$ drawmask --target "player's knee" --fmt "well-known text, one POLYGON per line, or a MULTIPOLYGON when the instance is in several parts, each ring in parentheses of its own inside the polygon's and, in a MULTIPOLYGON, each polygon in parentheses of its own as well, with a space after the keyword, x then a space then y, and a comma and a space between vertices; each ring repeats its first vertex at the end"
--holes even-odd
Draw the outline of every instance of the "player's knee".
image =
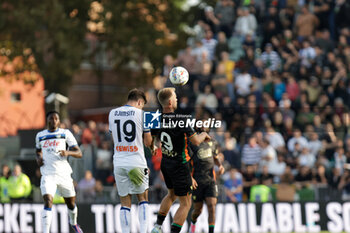
POLYGON ((167 196, 173 203, 176 199, 176 195, 173 193, 169 192, 167 195, 167 196))
POLYGON ((185 196, 185 197, 180 198, 180 205, 189 209, 190 209, 191 205, 191 198, 189 196, 185 196))
POLYGON ((207 206, 209 214, 210 213, 215 213, 215 204, 213 203, 208 203, 207 206))
POLYGON ((202 212, 202 208, 195 208, 193 212, 193 213, 197 218, 202 212))

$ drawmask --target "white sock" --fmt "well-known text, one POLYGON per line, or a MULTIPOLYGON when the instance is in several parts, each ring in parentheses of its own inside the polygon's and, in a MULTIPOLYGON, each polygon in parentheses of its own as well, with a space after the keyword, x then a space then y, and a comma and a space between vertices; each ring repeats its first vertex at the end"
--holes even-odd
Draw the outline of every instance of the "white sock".
POLYGON ((147 232, 148 222, 148 206, 149 206, 147 201, 143 201, 139 203, 138 214, 139 221, 140 227, 140 233, 145 233, 147 232))
POLYGON ((78 209, 76 205, 75 206, 73 210, 71 210, 68 208, 69 221, 72 226, 77 225, 77 221, 78 209))
POLYGON ((52 218, 52 213, 51 208, 44 208, 44 210, 42 212, 42 227, 43 233, 49 233, 50 231, 51 224, 52 218))
POLYGON ((124 233, 130 233, 131 229, 130 222, 130 216, 131 216, 130 212, 130 208, 126 207, 121 207, 120 212, 120 220, 122 231, 124 233))

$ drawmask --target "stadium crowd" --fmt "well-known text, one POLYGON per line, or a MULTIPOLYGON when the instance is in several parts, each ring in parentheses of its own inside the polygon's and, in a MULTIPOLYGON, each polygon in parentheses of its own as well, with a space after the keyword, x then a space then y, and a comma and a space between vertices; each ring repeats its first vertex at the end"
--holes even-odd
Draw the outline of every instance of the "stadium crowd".
MULTIPOLYGON (((350 199, 350 16, 350 2, 343 0, 218 0, 216 5, 203 7, 202 14, 197 17, 195 25, 187 30, 192 34, 188 41, 188 46, 179 52, 176 58, 170 55, 164 56, 164 65, 161 74, 153 79, 153 87, 147 90, 148 109, 160 108, 156 99, 157 91, 166 86, 170 86, 168 75, 172 67, 179 65, 185 67, 190 73, 189 83, 182 87, 176 87, 179 97, 178 112, 191 114, 198 119, 214 118, 223 121, 222 128, 212 130, 210 134, 220 145, 220 158, 228 171, 219 179, 226 201, 233 202, 245 200, 257 201, 276 200, 295 200, 299 193, 299 198, 313 196, 314 187, 325 187, 328 191, 327 195, 331 195, 331 190, 338 190, 342 195, 343 200, 350 199)), ((107 124, 92 121, 85 123, 81 122, 74 124, 64 121, 62 127, 70 129, 78 141, 84 155, 82 161, 70 160, 74 172, 73 177, 77 182, 78 195, 82 195, 81 200, 104 200, 103 188, 114 184, 112 161, 112 141, 107 124)), ((155 200, 161 200, 166 189, 160 171, 161 150, 151 157, 150 151, 145 151, 150 170, 150 180, 151 190, 157 190, 155 200)), ((39 185, 35 176, 32 180, 32 185, 39 185)))
MULTIPOLYGON (((267 194, 272 192, 266 186, 277 187, 276 195, 282 198, 277 185, 286 184, 302 196, 312 192, 314 186, 326 187, 343 192, 343 199, 348 198, 350 193, 350 174, 348 165, 350 158, 350 25, 349 17, 350 2, 341 0, 277 1, 248 1, 220 0, 213 6, 205 6, 193 27, 188 30, 193 35, 188 41, 188 46, 178 53, 177 57, 165 56, 162 74, 154 79, 154 89, 148 91, 151 100, 155 100, 155 95, 162 87, 171 85, 167 77, 172 67, 180 65, 186 68, 190 74, 189 84, 177 89, 179 94, 179 111, 183 113, 191 113, 198 119, 215 117, 224 121, 223 127, 219 130, 212 130, 211 134, 220 144, 223 159, 230 171, 222 177, 228 200, 237 201, 244 199, 256 200, 257 195, 266 200, 267 194)), ((154 102, 149 105, 154 108, 158 104, 154 102)), ((281 190, 290 190, 285 187, 281 190)))

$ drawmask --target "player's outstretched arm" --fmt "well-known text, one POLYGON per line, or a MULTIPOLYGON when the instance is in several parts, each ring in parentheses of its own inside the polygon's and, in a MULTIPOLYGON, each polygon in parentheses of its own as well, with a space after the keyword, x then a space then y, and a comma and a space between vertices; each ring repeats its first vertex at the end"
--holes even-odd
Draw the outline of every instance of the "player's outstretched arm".
POLYGON ((61 156, 67 157, 65 156, 71 156, 77 158, 82 158, 82 153, 79 147, 79 146, 76 145, 76 146, 71 147, 69 151, 65 150, 61 150, 60 152, 61 156))
POLYGON ((192 135, 194 136, 190 137, 190 142, 196 146, 198 146, 203 142, 207 140, 209 140, 212 138, 205 132, 201 132, 203 133, 192 135))
POLYGON ((43 166, 44 165, 43 161, 42 150, 40 149, 36 149, 36 160, 39 167, 43 166))

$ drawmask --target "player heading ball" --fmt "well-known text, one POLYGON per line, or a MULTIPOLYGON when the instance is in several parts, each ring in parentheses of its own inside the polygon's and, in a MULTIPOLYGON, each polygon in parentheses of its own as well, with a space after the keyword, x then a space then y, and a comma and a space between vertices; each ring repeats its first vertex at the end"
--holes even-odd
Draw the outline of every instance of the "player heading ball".
POLYGON ((113 159, 115 180, 119 196, 121 201, 120 218, 121 227, 123 233, 130 233, 130 222, 131 195, 136 193, 139 203, 139 213, 140 233, 147 233, 148 211, 148 199, 149 175, 145 157, 143 144, 149 147, 152 143, 152 137, 149 129, 143 127, 143 108, 147 101, 144 93, 138 89, 134 89, 129 92, 126 105, 113 109, 109 114, 109 129, 112 134, 114 145, 114 154, 113 159))

